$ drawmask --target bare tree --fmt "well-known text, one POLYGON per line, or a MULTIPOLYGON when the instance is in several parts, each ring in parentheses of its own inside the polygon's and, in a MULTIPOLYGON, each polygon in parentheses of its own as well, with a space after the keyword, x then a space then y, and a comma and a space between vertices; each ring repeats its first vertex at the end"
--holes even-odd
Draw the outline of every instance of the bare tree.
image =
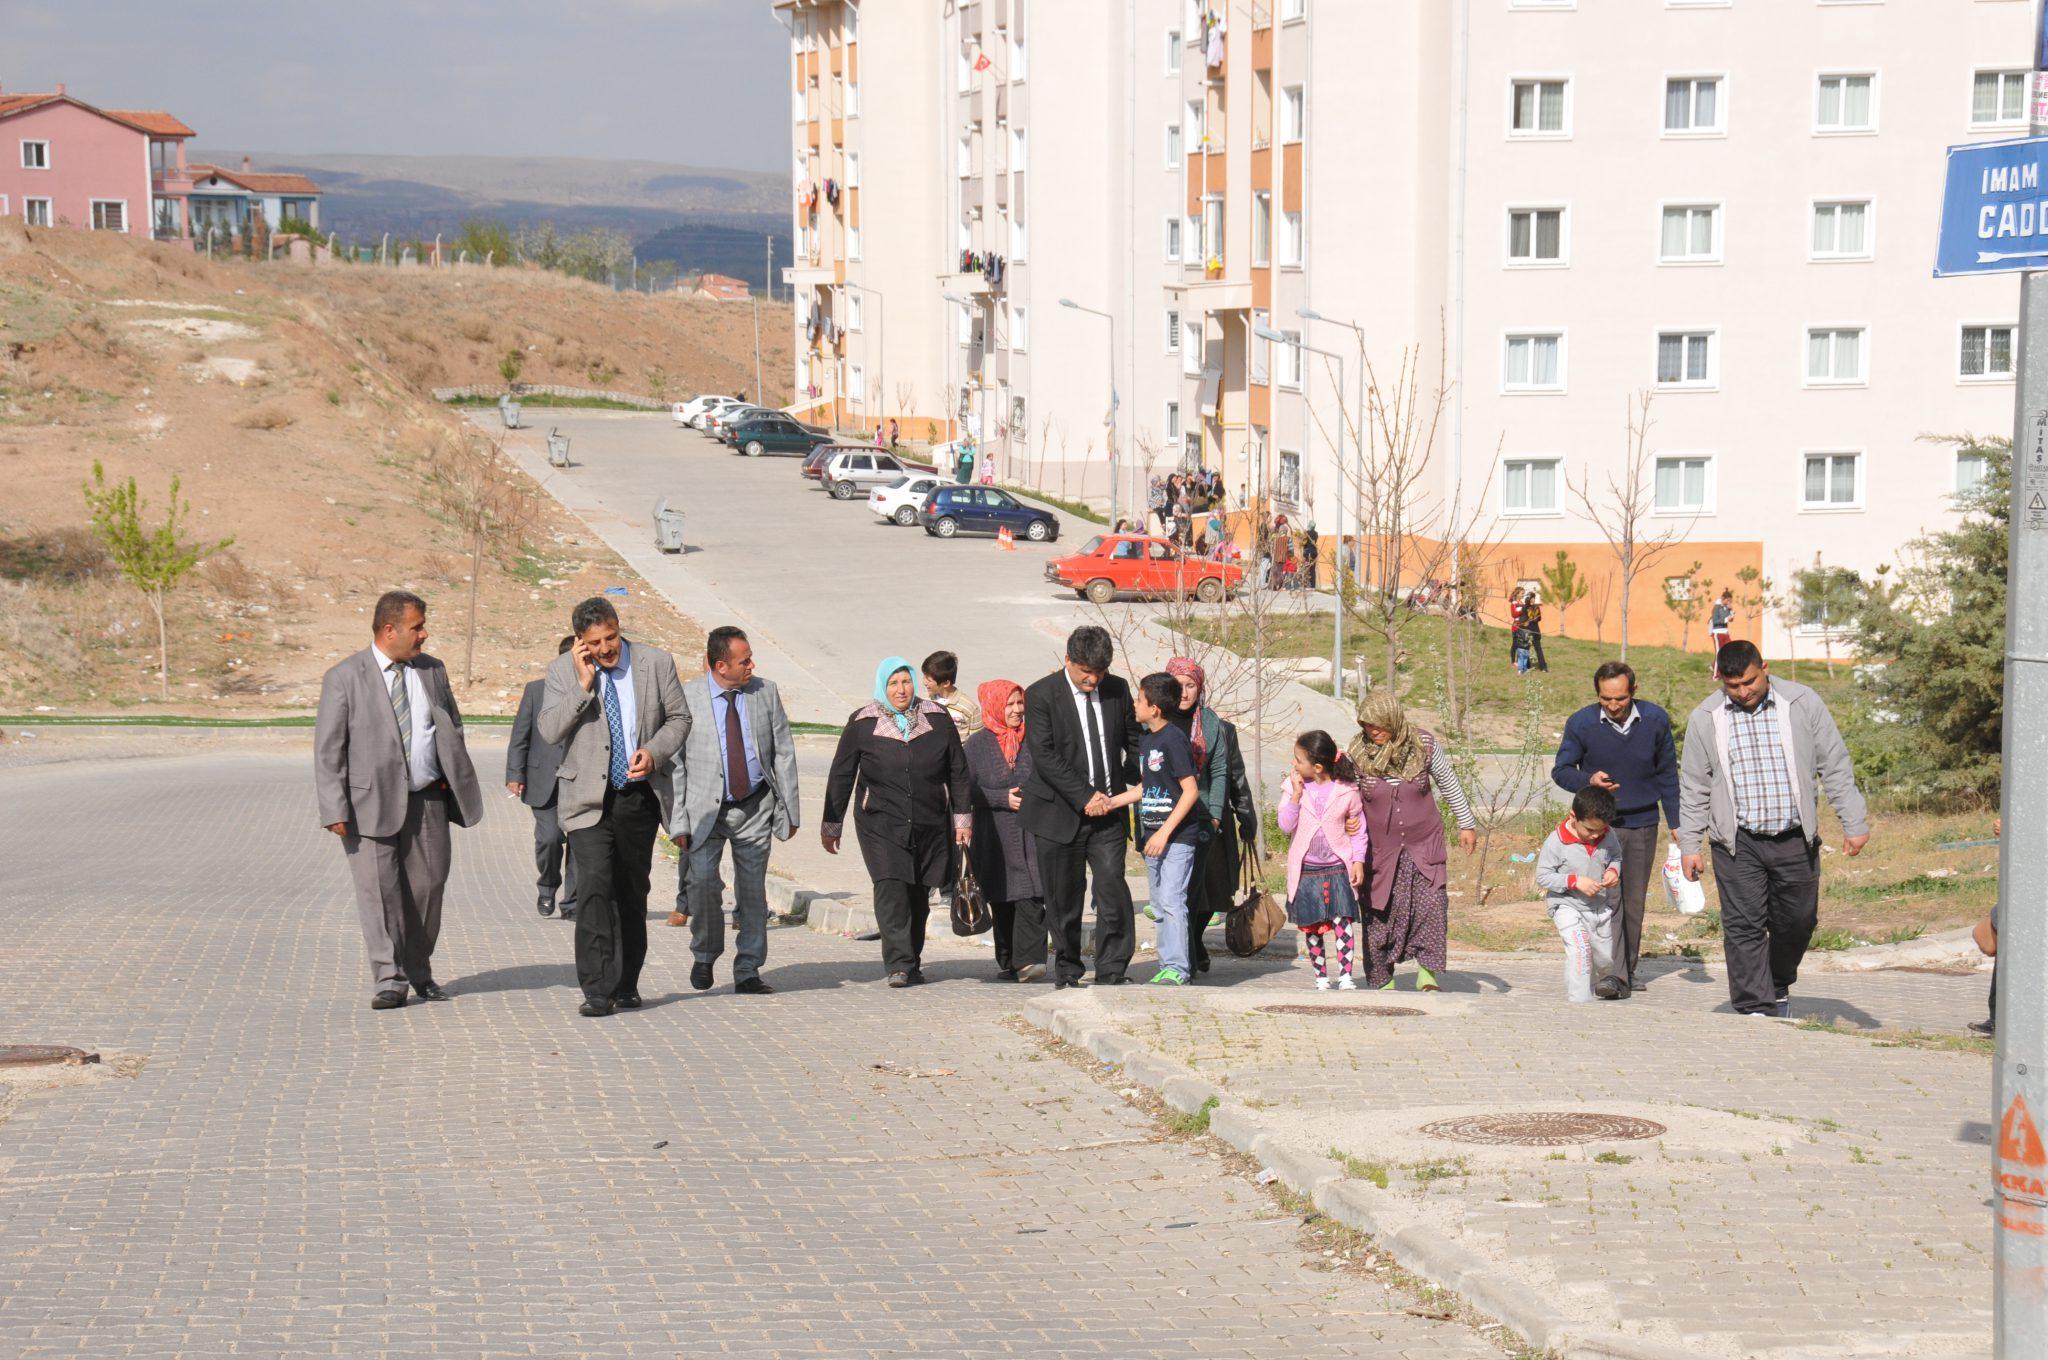
POLYGON ((913 404, 916 392, 916 383, 911 380, 900 380, 893 386, 897 413, 899 417, 910 412, 913 408, 913 404))
POLYGON ((517 556, 537 513, 532 484, 503 453, 502 445, 471 430, 445 433, 435 440, 424 469, 429 498, 463 533, 469 552, 469 592, 465 655, 465 684, 474 684, 474 656, 479 617, 478 593, 485 560, 517 556))
POLYGON ((1688 536, 1694 520, 1652 531, 1651 526, 1655 508, 1654 457, 1647 438, 1651 425, 1652 394, 1646 391, 1630 399, 1627 409, 1627 444, 1621 471, 1609 474, 1597 491, 1584 473, 1570 489, 1586 517, 1601 531, 1615 554, 1620 590, 1619 642, 1621 659, 1627 659, 1631 602, 1635 579, 1688 536))
POLYGON ((1609 573, 1588 574, 1588 591, 1587 600, 1588 612, 1592 618, 1596 635, 1596 642, 1604 642, 1604 626, 1611 602, 1612 579, 1609 573))

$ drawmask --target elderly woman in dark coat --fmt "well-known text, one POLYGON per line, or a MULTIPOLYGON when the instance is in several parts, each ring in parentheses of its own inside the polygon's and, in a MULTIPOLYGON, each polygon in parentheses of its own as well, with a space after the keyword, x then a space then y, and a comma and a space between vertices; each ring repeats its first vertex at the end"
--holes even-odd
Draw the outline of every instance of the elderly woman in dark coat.
POLYGON ((1043 974, 1048 946, 1041 881, 1034 846, 1020 824, 1021 789, 1032 767, 1032 757, 1024 742, 1024 693, 1021 686, 1009 680, 991 680, 978 687, 982 728, 967 738, 964 748, 972 783, 974 830, 972 858, 977 878, 993 910, 995 955, 1000 980, 1030 982, 1043 974))
POLYGON ((1258 815, 1251 795, 1235 726, 1221 718, 1207 702, 1205 669, 1189 657, 1173 657, 1164 668, 1181 684, 1182 712, 1187 724, 1196 766, 1202 824, 1188 902, 1189 957, 1195 975, 1208 972, 1211 966, 1205 935, 1213 917, 1230 913, 1238 890, 1241 856, 1258 841, 1258 815))
POLYGON ((873 900, 889 987, 906 987, 922 982, 921 957, 930 910, 930 890, 950 887, 956 876, 955 847, 970 846, 972 837, 967 764, 954 721, 941 705, 916 697, 913 667, 901 657, 890 657, 877 670, 873 700, 847 719, 828 778, 820 841, 827 853, 838 853, 847 811, 852 807, 862 855, 873 884, 873 900))

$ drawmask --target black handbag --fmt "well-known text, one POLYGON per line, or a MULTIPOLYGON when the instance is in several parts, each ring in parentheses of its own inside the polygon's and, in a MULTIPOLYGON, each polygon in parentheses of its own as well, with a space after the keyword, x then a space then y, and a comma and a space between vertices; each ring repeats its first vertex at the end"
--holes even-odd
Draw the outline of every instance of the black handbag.
POLYGON ((989 931, 994 923, 993 913, 966 857, 963 855, 959 876, 951 898, 951 921, 954 934, 960 936, 971 936, 989 931))

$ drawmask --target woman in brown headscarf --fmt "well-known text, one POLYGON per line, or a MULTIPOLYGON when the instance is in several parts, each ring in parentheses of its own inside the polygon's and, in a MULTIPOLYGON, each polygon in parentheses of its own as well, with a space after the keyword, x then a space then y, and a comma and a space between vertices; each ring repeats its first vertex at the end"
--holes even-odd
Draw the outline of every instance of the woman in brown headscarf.
POLYGON ((1397 697, 1389 688, 1368 692, 1356 710, 1360 733, 1349 751, 1367 821, 1369 856, 1364 955, 1368 986, 1391 990, 1397 965, 1412 958, 1418 964, 1417 989, 1439 990, 1436 974, 1445 968, 1448 917, 1446 837, 1439 796, 1458 824, 1460 847, 1470 854, 1476 844, 1476 824, 1457 776, 1433 735, 1410 725, 1397 697))

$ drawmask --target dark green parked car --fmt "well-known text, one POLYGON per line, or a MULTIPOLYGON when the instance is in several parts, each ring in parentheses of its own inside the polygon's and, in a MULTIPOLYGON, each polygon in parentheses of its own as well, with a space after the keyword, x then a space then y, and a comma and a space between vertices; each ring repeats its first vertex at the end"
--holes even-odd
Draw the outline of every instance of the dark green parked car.
POLYGON ((778 415, 756 417, 734 427, 729 442, 734 449, 750 457, 759 457, 765 454, 780 454, 807 455, 817 446, 831 442, 833 436, 824 429, 804 424, 786 416, 778 415))

